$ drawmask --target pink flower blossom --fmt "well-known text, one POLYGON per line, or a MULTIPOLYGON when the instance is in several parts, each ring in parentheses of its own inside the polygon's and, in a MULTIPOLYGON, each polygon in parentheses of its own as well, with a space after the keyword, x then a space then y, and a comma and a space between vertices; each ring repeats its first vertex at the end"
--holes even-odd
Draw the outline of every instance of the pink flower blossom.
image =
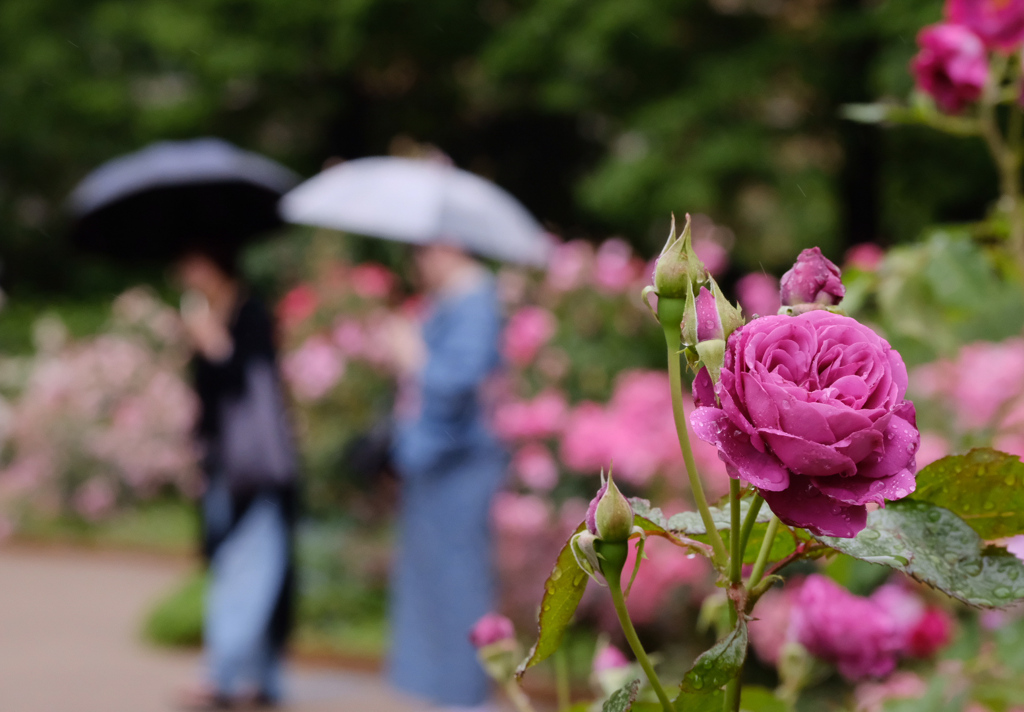
POLYGON ((310 338, 295 351, 285 356, 282 362, 282 373, 298 398, 308 401, 318 400, 326 395, 339 381, 345 370, 345 363, 339 351, 326 339, 319 336, 310 338))
POLYGON ((754 619, 749 624, 749 637, 751 646, 761 661, 770 665, 777 665, 781 651, 788 639, 792 609, 798 588, 791 585, 784 588, 774 588, 766 592, 759 600, 754 610, 754 619))
POLYGON ((781 306, 779 281, 774 277, 763 273, 755 272, 747 275, 738 280, 735 286, 739 301, 747 318, 757 315, 763 316, 776 314, 781 306))
POLYGON ((706 239, 694 238, 692 245, 694 251, 705 267, 710 274, 716 277, 725 272, 729 264, 729 254, 727 249, 717 242, 711 239, 706 239))
POLYGON ((512 459, 512 469, 524 485, 534 490, 546 492, 554 488, 558 481, 559 470, 556 462, 549 449, 543 444, 532 442, 518 449, 512 459))
POLYGON ((313 287, 307 284, 302 284, 287 292, 277 305, 277 318, 285 329, 289 329, 303 322, 314 314, 319 304, 319 298, 313 287))
POLYGON ((97 521, 101 519, 113 509, 116 503, 116 493, 110 481, 100 477, 94 477, 88 481, 77 490, 74 500, 76 511, 84 518, 90 521, 97 521))
MULTIPOLYGON (((701 593, 710 570, 706 560, 701 557, 688 557, 672 544, 658 537, 650 537, 645 546, 645 558, 642 562, 627 603, 631 619, 638 624, 646 624, 655 621, 674 592, 687 585, 701 587, 701 593)), ((624 571, 632 571, 635 564, 636 541, 631 544, 624 571)))
POLYGON ((814 247, 802 251, 793 267, 783 275, 780 284, 780 297, 782 305, 793 306, 812 304, 826 306, 833 306, 839 304, 845 294, 845 289, 842 283, 839 268, 833 263, 822 255, 820 248, 814 247))
POLYGON ((547 527, 551 518, 551 508, 549 503, 543 498, 533 495, 526 495, 509 492, 502 492, 495 496, 492 506, 492 518, 498 531, 509 535, 524 536, 533 536, 547 527))
POLYGON ((918 34, 918 42, 921 48, 912 61, 911 68, 919 88, 933 97, 940 108, 949 114, 957 114, 980 97, 988 78, 989 69, 986 51, 981 39, 967 27, 959 24, 937 24, 925 28, 918 34))
POLYGON ((618 648, 611 644, 607 644, 600 648, 595 655, 593 663, 593 671, 597 673, 624 668, 629 666, 630 662, 623 652, 618 648))
POLYGON ((557 332, 558 322, 551 312, 541 307, 528 306, 520 309, 510 319, 503 335, 503 354, 510 363, 522 367, 529 365, 534 359, 539 351, 557 332))
POLYGON ((927 684, 917 675, 911 672, 903 671, 898 671, 882 682, 863 682, 857 686, 854 693, 857 705, 856 712, 882 712, 886 701, 897 699, 914 699, 923 697, 927 690, 927 684))
POLYGON ((612 293, 621 293, 630 287, 639 277, 643 269, 642 262, 635 258, 631 247, 624 240, 617 238, 612 238, 601 244, 597 251, 593 278, 595 286, 604 291, 612 293))
POLYGON ((945 10, 946 16, 950 22, 965 26, 982 39, 987 47, 1007 52, 1015 51, 1024 41, 1024 3, 1019 0, 947 0, 945 10))
POLYGON ((551 388, 541 393, 531 400, 504 402, 495 409, 492 425, 494 432, 501 438, 507 441, 544 438, 556 435, 561 432, 568 412, 568 406, 565 395, 551 388))
POLYGON ((855 596, 823 575, 812 575, 806 579, 801 587, 791 614, 790 635, 813 655, 836 665, 840 673, 849 680, 855 681, 870 677, 882 678, 892 672, 896 665, 904 640, 898 627, 884 607, 871 599, 855 596))
POLYGON ((349 275, 353 291, 359 296, 365 299, 379 299, 389 296, 398 280, 393 272, 383 265, 371 262, 367 262, 354 266, 349 275))
POLYGON ((515 635, 514 627, 511 620, 500 614, 491 612, 481 617, 473 627, 469 636, 471 644, 478 649, 506 640, 514 639, 515 635))
POLYGON ((818 309, 795 316, 769 316, 753 320, 730 336, 717 392, 722 407, 698 407, 689 419, 698 437, 717 446, 731 476, 744 479, 757 487, 774 513, 787 523, 832 536, 852 537, 866 525, 866 504, 899 499, 914 491, 919 438, 913 404, 906 400, 907 373, 901 357, 874 331, 850 318, 818 309))
POLYGON ((349 359, 362 357, 368 351, 368 336, 363 324, 354 318, 346 317, 338 320, 331 333, 331 339, 344 356, 349 359))
POLYGON ((585 283, 592 268, 594 259, 594 249, 590 244, 582 240, 575 240, 555 246, 549 261, 546 277, 546 284, 556 291, 563 292, 571 291, 580 287, 585 283))
POLYGON ((930 658, 949 643, 952 637, 953 625, 953 619, 944 609, 936 607, 930 607, 923 614, 910 634, 906 650, 915 657, 922 658, 930 658))
POLYGON ((845 267, 860 270, 866 272, 873 272, 877 270, 885 256, 885 252, 883 248, 876 244, 872 243, 859 243, 849 248, 845 255, 845 267))

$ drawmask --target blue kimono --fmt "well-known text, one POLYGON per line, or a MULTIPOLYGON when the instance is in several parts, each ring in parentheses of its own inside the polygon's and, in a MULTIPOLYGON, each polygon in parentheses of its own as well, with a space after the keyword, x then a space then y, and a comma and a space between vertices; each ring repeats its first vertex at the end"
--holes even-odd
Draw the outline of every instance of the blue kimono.
POLYGON ((493 278, 489 275, 470 290, 440 297, 422 330, 429 358, 418 380, 419 413, 399 421, 392 455, 402 483, 400 534, 392 590, 392 638, 389 677, 397 688, 443 705, 470 706, 482 704, 488 696, 488 681, 467 638, 474 623, 494 607, 489 512, 492 498, 502 484, 508 456, 487 428, 480 396, 481 386, 499 365, 500 314, 493 278))

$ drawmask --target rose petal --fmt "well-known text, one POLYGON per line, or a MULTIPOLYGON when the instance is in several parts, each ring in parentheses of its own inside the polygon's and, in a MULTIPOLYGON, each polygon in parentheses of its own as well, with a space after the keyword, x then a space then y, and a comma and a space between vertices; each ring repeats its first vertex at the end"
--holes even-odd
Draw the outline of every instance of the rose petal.
POLYGON ((833 445, 837 451, 845 455, 855 462, 859 462, 867 458, 882 445, 883 439, 882 433, 872 428, 854 433, 847 438, 833 445))
POLYGON ((741 378, 746 406, 752 422, 758 428, 779 428, 779 411, 770 395, 751 373, 743 373, 741 378))
POLYGON ((741 477, 760 489, 773 491, 785 489, 790 484, 790 473, 770 454, 760 452, 751 445, 749 437, 735 427, 728 417, 720 408, 696 408, 690 416, 690 423, 697 437, 719 448, 719 457, 741 477))
POLYGON ((893 415, 889 421, 884 435, 881 452, 871 455, 860 462, 857 468, 857 474, 864 477, 877 479, 886 477, 905 469, 916 471, 915 455, 920 445, 920 435, 916 428, 899 416, 893 415))
POLYGON ((857 470, 853 460, 832 447, 800 438, 778 430, 763 429, 759 431, 783 465, 796 474, 812 476, 823 476, 834 475, 844 472, 852 474, 857 470))
POLYGON ((815 488, 807 478, 793 477, 789 488, 783 491, 775 492, 759 490, 771 510, 784 522, 792 526, 803 527, 817 535, 832 536, 847 538, 853 537, 866 526, 867 507, 840 504, 815 488))
POLYGON ((716 403, 715 398, 715 388, 707 368, 701 368, 694 380, 692 387, 692 395, 697 406, 710 407, 714 407, 716 403))
POLYGON ((849 477, 838 476, 818 478, 813 478, 814 485, 824 494, 838 501, 849 504, 862 505, 872 502, 883 506, 886 500, 897 500, 907 496, 915 490, 916 484, 914 473, 908 469, 904 469, 892 476, 874 479, 857 475, 849 477))

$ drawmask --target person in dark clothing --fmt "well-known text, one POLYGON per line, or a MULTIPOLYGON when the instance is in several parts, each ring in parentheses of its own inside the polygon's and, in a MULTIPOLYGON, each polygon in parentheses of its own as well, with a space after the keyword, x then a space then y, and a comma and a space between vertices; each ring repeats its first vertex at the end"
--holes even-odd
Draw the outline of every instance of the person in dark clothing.
POLYGON ((292 542, 296 513, 297 463, 282 396, 270 315, 256 299, 248 295, 235 275, 232 261, 195 251, 178 261, 176 273, 186 290, 182 300, 182 320, 197 352, 192 363, 194 381, 201 408, 196 432, 202 450, 205 491, 201 502, 203 551, 209 566, 209 584, 205 606, 204 635, 208 670, 206 684, 183 695, 182 705, 190 709, 222 709, 244 704, 273 705, 281 699, 281 664, 291 621, 294 574, 292 542))

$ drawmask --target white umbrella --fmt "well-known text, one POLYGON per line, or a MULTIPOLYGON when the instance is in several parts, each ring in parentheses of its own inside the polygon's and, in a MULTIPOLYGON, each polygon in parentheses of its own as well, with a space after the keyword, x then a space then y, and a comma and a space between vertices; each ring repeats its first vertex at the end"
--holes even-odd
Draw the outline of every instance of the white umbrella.
POLYGON ((551 242, 542 227, 516 199, 496 185, 474 174, 437 162, 391 157, 373 157, 349 161, 333 167, 306 181, 285 195, 279 204, 280 215, 288 222, 324 227, 415 244, 449 241, 471 252, 504 261, 543 266, 551 247, 551 242))

